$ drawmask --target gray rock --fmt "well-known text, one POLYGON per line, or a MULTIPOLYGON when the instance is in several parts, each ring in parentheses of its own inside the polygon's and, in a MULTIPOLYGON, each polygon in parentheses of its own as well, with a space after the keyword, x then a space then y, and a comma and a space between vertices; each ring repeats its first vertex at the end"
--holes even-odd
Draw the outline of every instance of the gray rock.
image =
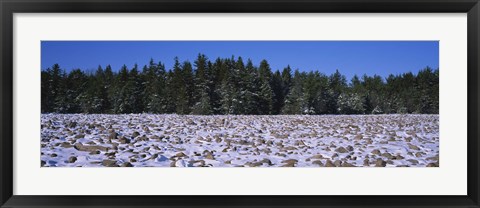
POLYGON ((437 163, 429 163, 429 165, 428 163, 426 167, 439 167, 439 164, 437 163))
POLYGON ((335 167, 335 165, 332 161, 328 159, 325 164, 325 167, 335 167))
POLYGON ((112 132, 112 134, 111 132, 108 138, 108 139, 113 140, 117 139, 118 135, 116 132, 112 132))
POLYGON ((264 158, 264 159, 260 161, 260 162, 264 164, 268 164, 270 166, 274 164, 271 162, 272 161, 266 158, 264 158))
POLYGON ((388 162, 383 161, 382 159, 378 158, 375 163, 375 167, 385 167, 387 163, 388 162))
POLYGON ((412 143, 407 143, 409 148, 413 150, 419 150, 421 149, 417 146, 410 144, 412 143))
POLYGON ((110 167, 118 167, 118 165, 117 165, 115 160, 103 160, 102 163, 103 166, 110 167))
POLYGON ((78 134, 73 137, 76 139, 84 138, 86 136, 83 134, 78 134))
POLYGON ((338 160, 337 159, 334 163, 335 166, 337 167, 341 167, 342 165, 342 161, 338 160))
POLYGON ((215 160, 213 159, 215 159, 212 153, 211 152, 207 152, 205 155, 205 159, 215 160))
POLYGON ((126 162, 122 164, 121 167, 133 167, 133 166, 130 162, 126 162))
POLYGON ((312 164, 317 165, 321 167, 325 166, 324 165, 321 160, 316 160, 312 162, 312 164))
POLYGON ((414 165, 417 165, 419 163, 418 160, 412 159, 410 159, 406 160, 414 165))
POLYGON ((394 157, 389 153, 386 152, 381 155, 382 156, 388 159, 392 159, 394 157))
POLYGON ((417 158, 421 157, 426 153, 420 152, 416 152, 415 155, 417 158))
POLYGON ((254 167, 258 167, 263 165, 263 163, 261 162, 248 162, 244 164, 245 166, 254 167))
POLYGON ((121 137, 119 140, 120 143, 123 144, 129 144, 130 143, 130 139, 124 138, 126 137, 121 137))
POLYGON ((400 160, 404 159, 404 157, 400 155, 397 155, 392 158, 392 159, 396 160, 400 160))
POLYGON ((348 152, 349 151, 353 151, 355 149, 350 145, 348 146, 347 147, 348 152))
POLYGON ((309 158, 312 159, 324 159, 323 155, 319 154, 315 155, 309 158))
POLYGON ((363 136, 359 134, 360 135, 356 135, 354 138, 355 140, 359 140, 363 139, 363 136))
POLYGON ((92 145, 86 146, 88 145, 84 145, 81 143, 76 143, 74 146, 75 149, 79 151, 85 151, 90 152, 97 151, 101 151, 105 152, 108 151, 108 148, 103 146, 96 145, 92 145))
POLYGON ((356 167, 356 166, 347 162, 343 162, 341 166, 344 167, 356 167))
POLYGON ((298 160, 294 159, 286 159, 288 160, 283 160, 282 163, 287 163, 288 164, 293 163, 294 164, 298 162, 298 160))
POLYGON ((68 163, 73 163, 77 161, 77 157, 73 156, 71 156, 70 158, 69 156, 68 163))
POLYGON ((349 151, 343 147, 340 147, 334 150, 339 153, 345 153, 349 151))
POLYGON ((381 154, 380 150, 376 149, 371 152, 371 153, 375 155, 381 155, 381 154))
POLYGON ((370 166, 370 163, 368 159, 364 159, 363 164, 363 166, 367 166, 366 167, 370 166))
POLYGON ((69 128, 75 128, 77 126, 77 122, 73 121, 71 122, 66 126, 69 128))

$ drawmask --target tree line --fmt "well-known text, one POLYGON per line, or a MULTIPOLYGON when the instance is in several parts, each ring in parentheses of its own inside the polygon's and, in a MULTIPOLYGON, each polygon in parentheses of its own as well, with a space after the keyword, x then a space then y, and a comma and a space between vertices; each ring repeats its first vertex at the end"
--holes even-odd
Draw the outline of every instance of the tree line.
POLYGON ((203 54, 199 54, 193 63, 175 58, 173 68, 168 70, 162 62, 156 62, 152 59, 141 70, 136 63, 130 70, 125 64, 117 73, 108 65, 104 68, 100 66, 95 72, 85 72, 80 69, 73 70, 68 73, 57 64, 47 69, 41 71, 41 113, 97 113, 120 114, 128 113, 185 114, 205 115, 220 114, 268 115, 289 114, 381 114, 406 113, 439 114, 439 70, 427 67, 414 74, 410 72, 396 75, 392 74, 385 78, 377 75, 372 76, 364 75, 360 77, 355 75, 348 83, 345 76, 338 71, 330 75, 315 71, 308 72, 296 70, 292 71, 289 65, 282 70, 273 71, 266 60, 262 60, 258 66, 254 66, 250 58, 245 62, 241 57, 221 58, 211 61, 203 54))

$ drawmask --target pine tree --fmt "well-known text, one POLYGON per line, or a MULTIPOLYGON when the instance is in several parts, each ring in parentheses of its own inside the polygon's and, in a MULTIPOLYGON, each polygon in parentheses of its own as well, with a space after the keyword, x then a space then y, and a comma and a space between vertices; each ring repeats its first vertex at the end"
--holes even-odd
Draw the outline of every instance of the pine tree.
POLYGON ((386 102, 385 103, 384 96, 384 91, 383 87, 384 85, 383 81, 381 77, 377 75, 370 77, 364 74, 363 79, 363 83, 366 91, 367 91, 365 99, 365 103, 366 102, 364 106, 365 112, 370 114, 375 112, 376 114, 385 112, 384 111, 386 102))
POLYGON ((144 109, 143 106, 143 95, 144 89, 143 80, 139 73, 137 64, 135 64, 129 74, 129 78, 127 82, 126 89, 128 106, 130 106, 131 110, 129 113, 142 113, 144 109))
POLYGON ((247 102, 246 88, 246 84, 243 79, 245 68, 242 57, 238 57, 236 62, 233 56, 229 62, 232 65, 229 65, 229 72, 228 82, 231 87, 231 101, 230 114, 245 114, 244 103, 247 102))
POLYGON ((176 91, 175 100, 175 112, 178 114, 189 114, 191 109, 190 108, 192 102, 193 104, 193 82, 192 67, 189 62, 185 62, 181 65, 177 57, 176 56, 173 72, 173 83, 174 88, 172 88, 176 91))
MULTIPOLYGON (((285 68, 284 68, 281 75, 282 76, 283 94, 285 98, 289 93, 292 83, 292 71, 290 67, 290 65, 289 65, 285 68)), ((282 106, 283 108, 283 105, 282 106)))
POLYGON ((242 86, 243 84, 242 93, 242 98, 243 114, 251 115, 252 114, 258 114, 259 112, 257 107, 260 100, 259 93, 260 86, 259 85, 259 77, 257 69, 253 65, 251 59, 248 59, 245 67, 241 74, 242 86))
POLYGON ((221 114, 222 114, 226 115, 234 113, 232 111, 232 101, 234 96, 232 87, 226 79, 222 82, 220 89, 219 87, 217 94, 218 93, 219 94, 221 98, 220 101, 221 106, 220 110, 221 114))
POLYGON ((272 74, 271 69, 267 61, 263 59, 260 63, 259 70, 259 74, 260 86, 258 106, 260 114, 267 115, 272 113, 273 96, 273 91, 271 86, 272 78, 272 74))
POLYGON ((192 109, 192 113, 198 115, 209 115, 213 113, 213 110, 211 105, 210 94, 211 90, 209 69, 208 71, 207 66, 207 59, 205 55, 199 54, 196 61, 194 63, 196 68, 194 82, 195 82, 194 105, 192 109))
POLYGON ((176 112, 176 108, 177 90, 178 90, 177 85, 175 78, 174 72, 171 70, 169 70, 166 75, 166 79, 165 84, 166 82, 165 91, 165 105, 164 112, 167 113, 174 113, 176 112))
POLYGON ((273 73, 271 83, 273 95, 272 108, 272 114, 278 114, 280 113, 285 101, 283 100, 285 99, 284 90, 285 87, 282 78, 281 74, 278 70, 273 73))
POLYGON ((282 110, 282 114, 288 114, 286 115, 295 114, 302 114, 305 103, 303 92, 304 74, 300 73, 298 69, 294 71, 294 76, 292 80, 292 85, 290 90, 287 96, 286 97, 284 108, 282 110))
POLYGON ((206 90, 200 92, 199 100, 197 101, 193 107, 192 112, 193 114, 198 115, 209 115, 213 113, 213 111, 210 102, 210 97, 207 92, 206 90))
POLYGON ((210 68, 211 68, 211 76, 210 81, 211 79, 210 99, 213 111, 213 114, 223 114, 222 101, 221 103, 222 96, 221 98, 222 84, 225 79, 225 72, 226 70, 222 60, 223 59, 217 58, 210 68))
POLYGON ((166 74, 165 67, 160 61, 158 64, 154 63, 153 59, 151 59, 148 67, 145 65, 143 72, 145 81, 144 96, 144 103, 145 111, 151 113, 163 113, 167 112, 166 105, 166 99, 165 101, 166 91, 165 89, 166 85, 166 74))
POLYGON ((189 114, 193 105, 194 105, 194 77, 192 64, 188 61, 184 61, 182 67, 183 84, 185 88, 185 90, 187 103, 187 107, 184 112, 185 114, 189 114))
POLYGON ((52 108, 51 110, 53 96, 51 93, 51 80, 50 73, 51 75, 51 70, 52 69, 48 68, 46 70, 42 70, 41 73, 41 113, 47 113, 52 112, 52 108))
POLYGON ((343 92, 347 85, 345 76, 341 75, 341 74, 338 69, 337 69, 335 73, 330 76, 329 80, 330 84, 329 88, 330 92, 325 96, 328 96, 327 101, 327 108, 328 108, 327 112, 330 114, 337 114, 338 112, 338 98, 342 92, 343 92))
POLYGON ((63 75, 59 65, 58 64, 54 64, 51 69, 47 69, 48 74, 49 73, 48 79, 49 84, 47 86, 49 87, 48 91, 49 95, 46 102, 49 107, 48 109, 52 112, 59 112, 57 111, 58 109, 57 104, 59 104, 58 101, 62 95, 62 86, 64 81, 62 80, 65 79, 61 76, 63 75))
POLYGON ((132 94, 132 82, 129 82, 129 71, 126 65, 123 65, 119 72, 116 81, 115 88, 115 93, 113 98, 114 100, 114 106, 113 111, 118 114, 119 113, 130 113, 132 112, 132 108, 131 103, 129 99, 130 94, 132 94))
POLYGON ((115 83, 115 74, 114 74, 110 65, 107 65, 105 68, 104 72, 105 82, 105 88, 107 92, 107 97, 108 103, 107 108, 104 113, 114 113, 114 102, 115 104, 114 96, 116 88, 115 83))
MULTIPOLYGON (((65 70, 61 70, 60 75, 56 78, 58 78, 56 89, 54 104, 55 108, 54 107, 55 112, 60 113, 68 113, 70 103, 67 98, 68 94, 67 81, 67 75, 65 70)), ((55 67, 54 70, 55 72, 55 67)))
POLYGON ((364 112, 363 101, 362 97, 358 94, 353 92, 343 92, 338 98, 338 112, 341 114, 363 114, 364 112))
MULTIPOLYGON (((93 83, 88 83, 89 79, 84 72, 79 69, 75 69, 70 72, 67 78, 68 85, 65 100, 70 104, 65 105, 66 111, 70 113, 78 113, 76 112, 88 113, 93 112, 91 107, 92 105, 92 99, 95 93, 91 91, 98 86, 93 83)), ((101 113, 100 111, 95 113, 101 113)))
POLYGON ((95 71, 95 76, 93 77, 94 81, 95 95, 93 100, 94 110, 95 113, 102 113, 107 112, 110 107, 110 105, 108 95, 108 91, 106 82, 105 73, 102 67, 98 66, 96 73, 95 71))

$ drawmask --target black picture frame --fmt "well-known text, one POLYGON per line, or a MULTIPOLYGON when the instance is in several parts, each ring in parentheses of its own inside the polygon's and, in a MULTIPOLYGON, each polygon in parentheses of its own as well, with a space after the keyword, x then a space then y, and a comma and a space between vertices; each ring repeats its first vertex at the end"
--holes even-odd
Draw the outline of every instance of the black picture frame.
POLYGON ((232 0, 226 1, 214 0, 85 0, 0 0, 1 22, 1 43, 0 60, 1 66, 0 115, 1 119, 0 136, 0 201, 1 207, 221 207, 361 207, 381 206, 386 207, 479 207, 479 137, 478 123, 479 113, 479 63, 480 57, 479 48, 479 35, 480 5, 478 0, 335 0, 232 0), (358 196, 224 196, 35 196, 13 195, 13 131, 13 110, 15 106, 13 102, 13 13, 116 13, 118 12, 135 13, 154 13, 158 12, 171 13, 203 12, 224 13, 256 13, 260 12, 271 13, 315 13, 319 12, 340 13, 467 13, 468 23, 468 158, 468 194, 464 196, 374 196, 370 195, 358 196))

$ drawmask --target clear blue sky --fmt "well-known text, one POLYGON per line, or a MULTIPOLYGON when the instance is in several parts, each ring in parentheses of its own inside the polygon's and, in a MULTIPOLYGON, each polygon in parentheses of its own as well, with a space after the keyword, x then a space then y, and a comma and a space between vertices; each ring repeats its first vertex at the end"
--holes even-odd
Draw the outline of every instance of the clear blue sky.
POLYGON ((41 66, 43 70, 56 63, 68 71, 78 68, 85 70, 94 70, 100 65, 104 67, 109 63, 116 72, 124 63, 130 68, 136 63, 141 67, 149 62, 151 57, 156 62, 160 61, 164 63, 167 69, 171 69, 173 65, 173 60, 176 55, 182 61, 188 60, 193 62, 199 53, 204 53, 212 62, 218 57, 240 56, 246 61, 249 57, 257 67, 261 59, 266 59, 270 64, 273 70, 282 69, 288 65, 295 69, 306 71, 317 70, 329 75, 337 69, 349 79, 355 74, 379 75, 385 77, 390 74, 397 74, 411 71, 415 73, 424 67, 429 66, 436 69, 439 65, 439 41, 42 41, 41 48, 41 66))

